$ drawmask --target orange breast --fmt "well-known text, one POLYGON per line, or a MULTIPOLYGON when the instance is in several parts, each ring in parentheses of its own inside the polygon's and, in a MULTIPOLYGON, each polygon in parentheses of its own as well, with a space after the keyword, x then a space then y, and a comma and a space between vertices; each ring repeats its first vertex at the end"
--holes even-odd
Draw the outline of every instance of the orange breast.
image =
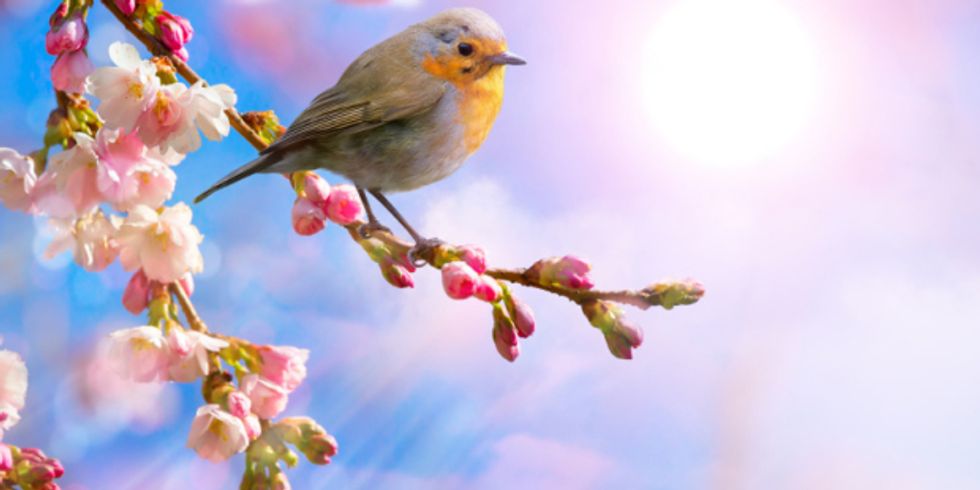
POLYGON ((474 153, 482 144, 488 135, 501 108, 503 98, 504 82, 504 67, 494 67, 485 76, 471 83, 456 85, 459 90, 458 107, 458 121, 464 128, 464 140, 468 153, 474 153))

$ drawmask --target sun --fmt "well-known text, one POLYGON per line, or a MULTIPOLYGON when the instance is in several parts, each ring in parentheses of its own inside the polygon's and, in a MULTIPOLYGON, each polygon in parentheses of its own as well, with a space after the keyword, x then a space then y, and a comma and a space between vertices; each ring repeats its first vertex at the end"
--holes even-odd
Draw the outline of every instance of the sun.
POLYGON ((679 0, 658 22, 647 45, 643 77, 645 102, 660 135, 685 156, 703 162, 721 165, 743 164, 761 161, 774 154, 799 135, 812 114, 815 102, 817 73, 811 40, 791 11, 771 0, 679 0))

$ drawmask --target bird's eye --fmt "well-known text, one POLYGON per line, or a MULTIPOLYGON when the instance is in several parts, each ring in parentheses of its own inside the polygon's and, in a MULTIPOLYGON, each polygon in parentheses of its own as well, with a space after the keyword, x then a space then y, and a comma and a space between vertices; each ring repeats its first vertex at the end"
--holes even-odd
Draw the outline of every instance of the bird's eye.
POLYGON ((458 46, 458 52, 463 56, 469 56, 473 54, 474 50, 473 46, 468 43, 460 43, 458 46))

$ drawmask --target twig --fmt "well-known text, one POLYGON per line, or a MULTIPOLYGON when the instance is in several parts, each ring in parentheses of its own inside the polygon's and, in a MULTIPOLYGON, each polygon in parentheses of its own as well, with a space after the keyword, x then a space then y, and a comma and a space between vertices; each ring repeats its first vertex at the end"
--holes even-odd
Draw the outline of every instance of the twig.
POLYGON ((176 297, 183 311, 190 328, 195 331, 202 333, 208 333, 208 328, 197 312, 193 304, 179 282, 174 282, 169 285, 169 289, 176 297))

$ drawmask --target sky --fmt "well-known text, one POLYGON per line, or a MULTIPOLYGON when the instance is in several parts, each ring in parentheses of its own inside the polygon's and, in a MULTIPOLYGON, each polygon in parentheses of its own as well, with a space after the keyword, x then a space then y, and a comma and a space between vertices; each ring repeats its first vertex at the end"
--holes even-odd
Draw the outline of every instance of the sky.
MULTIPOLYGON (((530 63, 508 70, 505 105, 485 146, 447 180, 391 199, 425 234, 485 247, 491 265, 522 266, 542 257, 571 253, 590 259, 600 288, 640 287, 663 278, 697 277, 708 290, 700 304, 671 310, 627 311, 647 336, 632 362, 616 361, 573 304, 535 291, 518 292, 536 311, 539 328, 513 365, 500 359, 493 348, 487 307, 445 298, 437 273, 420 271, 413 291, 392 290, 339 226, 305 239, 290 231, 291 190, 277 177, 255 176, 193 208, 206 263, 194 301, 212 329, 258 342, 299 345, 311 349, 310 376, 292 399, 287 414, 311 414, 340 440, 341 453, 330 466, 290 469, 294 488, 832 489, 965 489, 980 486, 979 360, 980 318, 980 198, 975 186, 980 176, 980 3, 964 0, 611 0, 600 2, 471 0, 503 25, 511 48, 530 63)), ((31 370, 27 410, 6 441, 43 448, 66 463, 65 489, 136 488, 236 488, 242 460, 212 465, 182 447, 199 398, 197 386, 137 385, 114 380, 98 358, 98 340, 114 329, 140 325, 119 303, 128 275, 117 265, 100 274, 85 273, 66 258, 43 261, 40 221, 0 209, 0 327, 6 348, 21 352, 31 370)), ((205 79, 234 86, 240 111, 274 109, 287 124, 365 48, 457 2, 433 0, 383 2, 168 0, 165 5, 195 25, 190 63, 205 79)), ((26 152, 38 147, 52 100, 43 36, 52 1, 0 0, 0 144, 26 152)), ((179 166, 175 202, 188 200, 255 152, 235 134, 220 143, 209 143, 179 166)), ((97 64, 107 64, 106 46, 127 34, 98 9, 90 17, 90 55, 97 64)))

